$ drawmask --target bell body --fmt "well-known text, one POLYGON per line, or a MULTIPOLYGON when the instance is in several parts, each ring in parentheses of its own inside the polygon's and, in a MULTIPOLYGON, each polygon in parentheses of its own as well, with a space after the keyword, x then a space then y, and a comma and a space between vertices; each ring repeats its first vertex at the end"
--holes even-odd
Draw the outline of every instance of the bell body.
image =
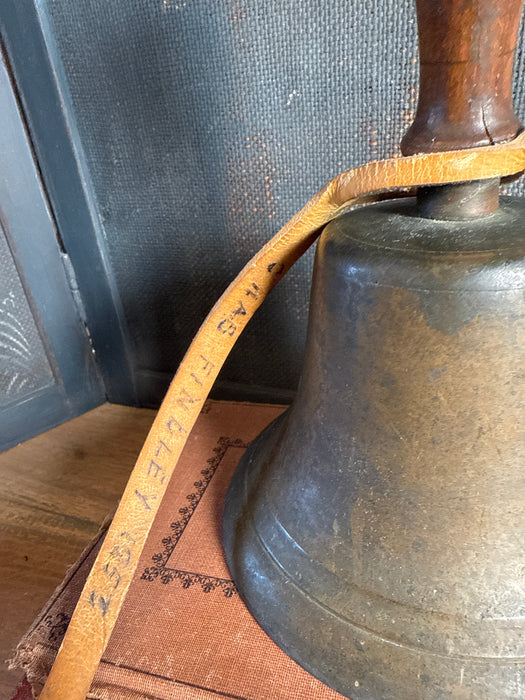
POLYGON ((506 199, 495 214, 466 222, 436 221, 418 218, 411 200, 400 200, 349 213, 326 226, 316 252, 304 370, 294 404, 255 441, 242 460, 228 492, 224 515, 224 543, 230 569, 242 597, 262 627, 294 660, 330 686, 354 700, 500 700, 525 696, 525 202, 506 199))

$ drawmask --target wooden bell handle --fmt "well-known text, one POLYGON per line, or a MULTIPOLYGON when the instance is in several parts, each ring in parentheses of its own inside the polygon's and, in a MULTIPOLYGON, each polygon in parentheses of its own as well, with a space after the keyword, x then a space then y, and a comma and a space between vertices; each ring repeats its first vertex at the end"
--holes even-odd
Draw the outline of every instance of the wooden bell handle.
POLYGON ((512 71, 523 0, 416 0, 420 53, 420 92, 415 121, 401 142, 402 155, 470 148, 505 142, 515 137, 523 129, 512 107, 512 71))

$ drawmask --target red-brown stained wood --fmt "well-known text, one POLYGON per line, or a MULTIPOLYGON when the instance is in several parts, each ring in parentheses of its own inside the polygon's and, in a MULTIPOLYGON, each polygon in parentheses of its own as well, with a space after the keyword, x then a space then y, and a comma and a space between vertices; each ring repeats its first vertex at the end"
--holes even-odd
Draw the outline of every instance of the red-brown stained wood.
POLYGON ((514 53, 521 14, 522 0, 416 0, 420 47, 420 92, 416 118, 402 141, 403 155, 466 148, 504 142, 516 136, 522 128, 512 106, 512 74, 514 53))

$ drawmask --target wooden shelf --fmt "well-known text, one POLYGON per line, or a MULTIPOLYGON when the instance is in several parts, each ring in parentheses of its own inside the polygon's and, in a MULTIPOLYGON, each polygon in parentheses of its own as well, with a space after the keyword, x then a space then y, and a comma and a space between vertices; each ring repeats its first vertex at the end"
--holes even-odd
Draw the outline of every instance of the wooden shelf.
POLYGON ((155 411, 105 404, 73 420, 0 454, 0 608, 3 612, 0 639, 0 697, 10 697, 21 677, 20 671, 9 671, 4 661, 13 656, 16 645, 63 577, 68 567, 72 565, 97 532, 101 523, 115 508, 155 415, 155 411))

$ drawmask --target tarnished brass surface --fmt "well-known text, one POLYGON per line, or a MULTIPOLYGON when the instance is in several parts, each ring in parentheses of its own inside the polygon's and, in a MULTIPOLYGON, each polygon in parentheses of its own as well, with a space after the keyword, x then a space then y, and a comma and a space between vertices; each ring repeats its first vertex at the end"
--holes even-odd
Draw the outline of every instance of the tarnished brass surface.
POLYGON ((224 516, 225 549, 234 579, 256 618, 273 639, 298 662, 337 690, 356 700, 496 700, 525 698, 525 267, 525 202, 504 200, 496 213, 467 222, 433 221, 415 216, 413 202, 399 201, 353 212, 329 224, 321 237, 316 257, 305 364, 296 400, 285 416, 268 428, 247 453, 229 489, 224 516))

